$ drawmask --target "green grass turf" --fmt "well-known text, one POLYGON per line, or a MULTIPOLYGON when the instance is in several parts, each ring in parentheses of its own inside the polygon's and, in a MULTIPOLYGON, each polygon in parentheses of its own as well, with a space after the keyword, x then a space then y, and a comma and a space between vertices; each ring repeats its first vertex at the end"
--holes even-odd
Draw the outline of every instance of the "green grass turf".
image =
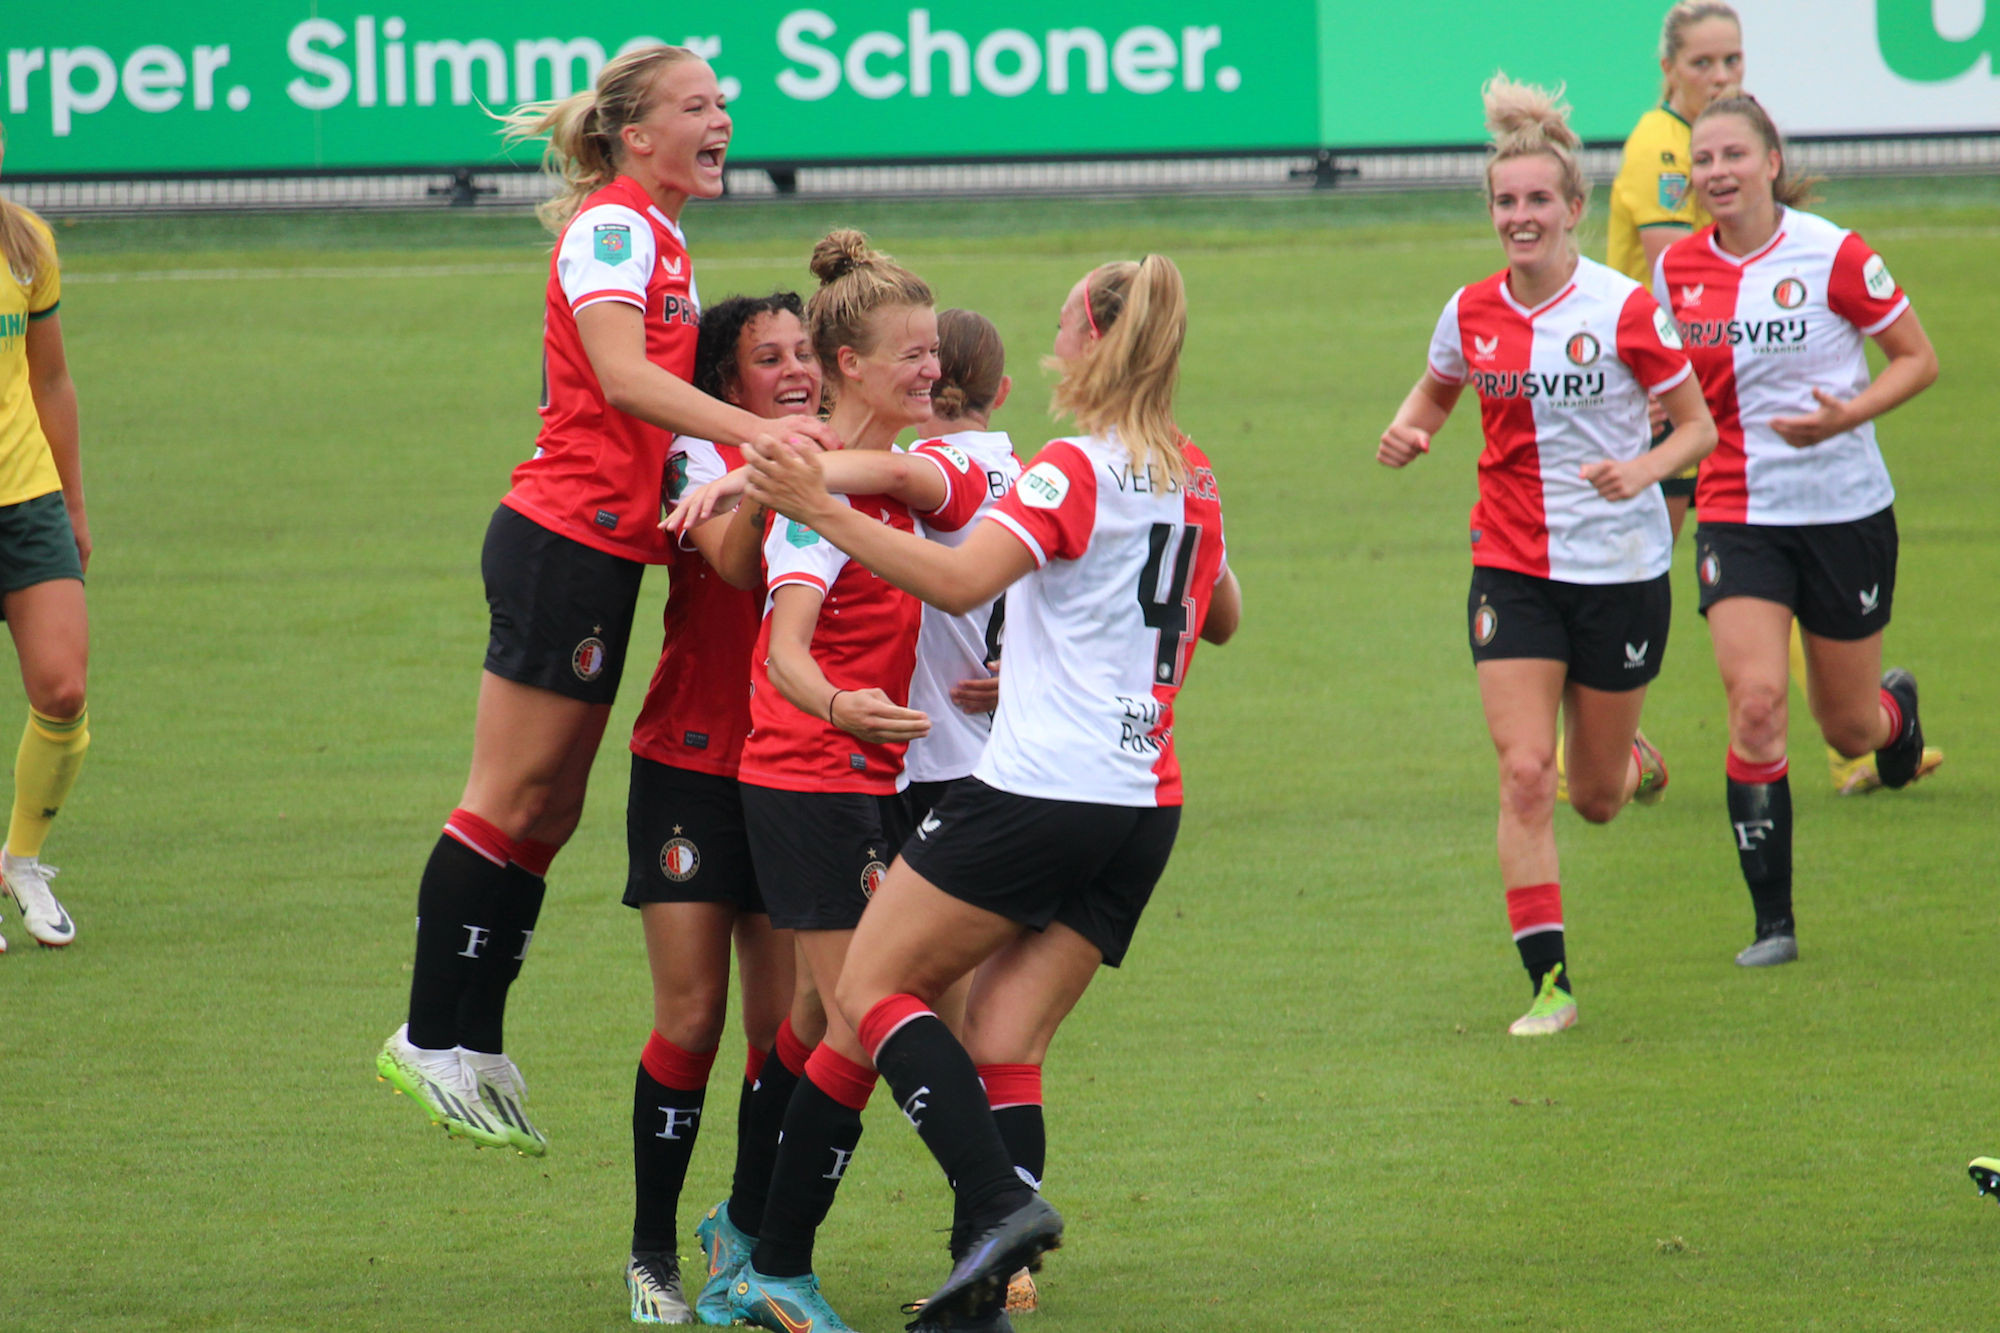
MULTIPOLYGON (((1049 1265, 1036 1330, 1411 1328, 1972 1328, 2000 1219, 1973 1197, 1962 1163, 2000 1145, 1988 950, 2000 804, 1993 377, 2000 196, 1990 180, 1832 186, 1826 211, 1865 228, 1916 300, 1945 362, 1939 387, 1884 423, 1905 546, 1890 658, 1915 667, 1944 773, 1912 791, 1843 802, 1829 793, 1808 722, 1794 720, 1802 963, 1753 975, 1729 965, 1751 924, 1721 808, 1722 700, 1682 552, 1673 642, 1646 721, 1675 769, 1669 799, 1601 829, 1560 822, 1582 1026, 1541 1044, 1503 1034, 1529 997, 1508 939, 1491 848, 1494 774, 1463 642, 1464 513, 1474 490, 1475 414, 1462 410, 1428 460, 1400 474, 1372 463, 1373 441, 1415 375, 1444 297, 1499 262, 1467 196, 708 208, 689 214, 707 296, 797 282, 818 229, 849 216, 1007 334, 1020 390, 1000 422, 1030 449, 1050 432, 1040 356, 1064 291, 1089 262, 1157 248, 1183 263, 1193 306, 1181 415, 1219 469, 1249 612, 1237 642, 1200 651, 1179 728, 1191 798, 1181 844, 1125 970, 1105 975, 1066 1028, 1049 1063, 1050 1196, 1070 1218, 1070 1243, 1049 1265)), ((49 849, 81 939, 62 954, 34 949, 9 909, 0 979, 0 1198, 7 1200, 0 1326, 15 1328, 622 1328, 631 1072, 650 1014, 637 920, 620 905, 625 731, 655 638, 642 631, 581 834, 562 857, 508 1029, 554 1147, 540 1163, 448 1142, 370 1076, 371 1055, 403 1011, 417 872, 463 778, 484 625, 476 556, 485 521, 534 431, 543 240, 520 218, 438 212, 416 217, 153 219, 68 226, 64 321, 84 406, 93 507, 94 753, 49 849)), ((883 1098, 818 1256, 828 1293, 858 1328, 884 1331, 940 1275, 946 1206, 934 1165, 883 1098)), ((726 1189, 739 1043, 727 1042, 682 1224, 726 1189)))

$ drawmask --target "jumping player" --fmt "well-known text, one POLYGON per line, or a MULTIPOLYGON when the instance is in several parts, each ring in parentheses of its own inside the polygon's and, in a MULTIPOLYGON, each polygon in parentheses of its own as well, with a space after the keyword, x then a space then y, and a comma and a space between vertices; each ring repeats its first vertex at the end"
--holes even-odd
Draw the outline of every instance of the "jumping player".
MULTIPOLYGON (((91 738, 87 708, 88 622, 83 579, 93 550, 82 482, 77 394, 67 364, 59 312, 61 281, 54 237, 40 216, 0 198, 0 409, 0 610, 14 641, 29 711, 15 758, 13 808, 0 858, 0 887, 18 908, 29 936, 44 947, 63 947, 75 940, 75 924, 47 886, 56 869, 39 861, 44 841, 76 778, 91 738)), ((4 160, 4 131, 0 131, 0 160, 4 160)))
MULTIPOLYGON (((420 886, 416 953, 407 1022, 388 1039, 376 1061, 377 1072, 455 1136, 539 1156, 547 1144, 524 1110, 525 1084, 503 1046, 504 1004, 533 936, 550 862, 578 824, 588 775, 618 684, 643 567, 668 559, 669 542, 657 529, 669 442, 675 433, 738 442, 771 424, 690 385, 700 305, 678 218, 688 199, 719 196, 732 126, 710 66, 684 48, 654 45, 607 62, 594 88, 561 102, 527 105, 505 119, 511 138, 548 137, 546 165, 564 187, 540 212, 558 236, 545 297, 542 432, 490 525, 481 559, 492 620, 467 785, 432 853, 420 886)), ((786 428, 835 446, 838 441, 812 416, 795 416, 786 428)))
POLYGON ((1479 397, 1485 442, 1470 532, 1474 570, 1468 602, 1470 639, 1486 720, 1499 762, 1498 856, 1513 935, 1535 997, 1529 1010, 1508 1028, 1515 1036, 1546 1036, 1575 1024, 1577 1012, 1566 955, 1554 826, 1557 726, 1562 718, 1571 806, 1590 823, 1609 822, 1630 800, 1657 801, 1668 783, 1664 761, 1637 731, 1646 686, 1659 670, 1670 626, 1670 532, 1657 481, 1702 458, 1716 433, 1671 323, 1642 286, 1578 254, 1574 234, 1588 200, 1565 107, 1542 90, 1496 76, 1482 91, 1494 143, 1486 171, 1490 218, 1509 261, 1506 270, 1454 293, 1437 324, 1427 368, 1380 439, 1377 460, 1397 469, 1424 455, 1469 382, 1479 397), (1647 399, 1661 397, 1677 427, 1658 448, 1648 448, 1647 399))
POLYGON ((1860 237, 1800 208, 1810 187, 1787 175, 1779 132, 1754 99, 1730 98, 1711 103, 1694 123, 1693 186, 1715 223, 1667 249, 1659 264, 1655 293, 1677 316, 1721 433, 1721 444, 1701 473, 1696 544, 1700 597, 1729 703, 1728 819, 1755 913, 1756 939, 1735 958, 1743 966, 1779 965, 1798 957, 1792 898, 1792 810, 1787 772, 1787 642, 1794 617, 1803 633, 1809 702, 1827 744, 1846 758, 1872 754, 1881 784, 1899 789, 1927 770, 1915 679, 1904 669, 1881 672, 1882 638, 1893 607, 1897 561, 1894 492, 1871 423, 1936 380, 1937 356, 1917 316, 1882 260, 1860 237), (1871 384, 1864 345, 1871 337, 1889 360, 1871 384))
POLYGON ((1175 427, 1171 408, 1187 317, 1180 274, 1164 256, 1096 268, 1074 286, 1061 308, 1055 350, 1062 372, 1054 401, 1088 433, 1047 445, 1014 489, 959 546, 945 551, 844 507, 819 484, 820 464, 779 439, 751 446, 753 493, 929 604, 960 614, 1008 588, 1007 647, 993 735, 972 777, 952 785, 903 849, 856 934, 834 999, 955 1188, 964 1216, 952 1274, 927 1302, 918 1327, 990 1330, 1007 1326, 999 1308, 1007 1276, 1058 1243, 1063 1223, 1018 1172, 974 1059, 934 1013, 939 995, 983 963, 965 1025, 989 1051, 1005 1050, 1016 1084, 1033 1082, 1053 1034, 1101 965, 1118 965, 1174 843, 1182 791, 1172 736, 1175 704, 1198 638, 1224 642, 1240 622, 1240 589, 1227 568, 1218 486, 1206 459, 1175 427))
MULTIPOLYGON (((753 870, 736 775, 749 719, 750 656, 760 623, 761 592, 732 587, 714 572, 729 525, 719 521, 697 527, 671 548, 662 654, 634 725, 627 817, 628 877, 624 901, 641 913, 653 985, 653 1027, 639 1061, 632 1104, 636 1210, 626 1279, 634 1323, 691 1323, 679 1273, 677 1207, 703 1116, 706 1087, 726 1017, 732 939, 737 957, 748 1057, 739 1101, 737 1171, 768 1180, 779 1125, 753 1112, 751 1097, 769 1065, 772 1082, 802 1069, 801 1042, 786 1018, 795 987, 791 933, 771 930, 753 870)), ((703 312, 693 380, 696 389, 768 419, 816 412, 822 379, 796 294, 782 292, 764 298, 732 297, 703 312)), ((737 448, 681 435, 669 453, 669 500, 722 475, 741 461, 737 448)), ((709 1322, 728 1322, 725 1306, 708 1310, 709 1322)), ((745 1194, 762 1198, 763 1185, 746 1185, 745 1194)))

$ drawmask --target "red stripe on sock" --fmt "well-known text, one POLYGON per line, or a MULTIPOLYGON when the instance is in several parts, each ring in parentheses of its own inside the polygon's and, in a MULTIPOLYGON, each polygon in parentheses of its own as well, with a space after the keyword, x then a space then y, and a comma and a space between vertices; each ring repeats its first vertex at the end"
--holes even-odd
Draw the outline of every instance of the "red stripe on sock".
POLYGON ((771 1052, 747 1043, 747 1055, 745 1071, 745 1081, 754 1085, 758 1080, 765 1064, 771 1052))
POLYGON ((495 864, 503 866, 514 858, 515 843, 496 826, 467 810, 455 809, 444 824, 442 832, 495 864))
POLYGON ((1731 748, 1726 755, 1726 776, 1732 781, 1749 785, 1758 785, 1772 783, 1785 776, 1788 771, 1788 757, 1781 757, 1774 762, 1761 764, 1744 759, 1731 748))
POLYGON ((787 1016, 781 1023, 776 1035, 773 1051, 782 1066, 795 1076, 802 1076, 812 1049, 797 1037, 787 1016))
POLYGON ((1880 703, 1890 719, 1890 744, 1894 743, 1903 733, 1904 721, 1900 706, 1890 691, 1885 688, 1880 690, 1880 703))
POLYGON ((512 860, 536 878, 546 878, 554 857, 560 850, 561 845, 533 839, 521 839, 514 844, 512 860))
POLYGON ((821 1042, 806 1061, 805 1077, 827 1095, 844 1106, 857 1111, 864 1110, 879 1076, 874 1069, 853 1062, 832 1049, 829 1043, 821 1042))
POLYGON ((1011 1106, 1042 1105, 1043 1099, 1041 1066, 1032 1064, 993 1064, 977 1066, 977 1071, 987 1093, 990 1107, 996 1110, 1011 1106))
POLYGON ((1540 884, 1506 889, 1507 910, 1515 939, 1541 931, 1563 929, 1559 882, 1540 884))
POLYGON ((907 994, 896 994, 883 999, 870 1009, 857 1029, 857 1033, 864 1048, 873 1059, 878 1054, 883 1043, 906 1023, 922 1016, 935 1016, 931 1008, 915 996, 907 994))
POLYGON ((678 1047, 655 1031, 650 1034, 641 1056, 641 1064, 655 1081, 666 1087, 683 1091, 697 1091, 705 1088, 716 1054, 714 1050, 704 1053, 693 1053, 678 1047))

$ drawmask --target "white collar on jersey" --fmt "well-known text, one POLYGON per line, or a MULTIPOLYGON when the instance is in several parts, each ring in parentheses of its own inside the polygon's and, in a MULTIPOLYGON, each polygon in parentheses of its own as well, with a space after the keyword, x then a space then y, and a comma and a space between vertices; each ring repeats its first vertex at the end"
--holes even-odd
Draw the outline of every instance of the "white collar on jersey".
POLYGON ((1531 321, 1554 307, 1576 290, 1576 283, 1573 279, 1556 294, 1532 309, 1523 305, 1513 295, 1507 278, 1503 275, 1499 287, 1500 294, 1507 305, 1517 313, 1531 321))
POLYGON ((649 203, 645 211, 655 220, 669 231, 685 249, 685 237, 679 225, 673 220, 667 217, 656 205, 649 203))
POLYGON ((1719 228, 1711 228, 1709 238, 1710 248, 1715 255, 1733 265, 1746 267, 1767 255, 1783 241, 1786 235, 1789 210, 1785 205, 1778 205, 1777 225, 1770 239, 1751 253, 1740 257, 1728 252, 1721 247, 1719 239, 1719 228))

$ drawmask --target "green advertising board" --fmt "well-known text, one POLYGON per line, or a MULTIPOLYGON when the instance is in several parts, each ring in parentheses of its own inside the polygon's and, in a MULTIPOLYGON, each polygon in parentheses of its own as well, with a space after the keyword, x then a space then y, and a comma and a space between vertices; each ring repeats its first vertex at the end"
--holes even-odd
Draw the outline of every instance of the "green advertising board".
POLYGON ((553 6, 515 0, 327 3, 323 0, 267 0, 259 5, 191 0, 164 7, 118 1, 74 9, 40 6, 10 15, 0 41, 0 104, 6 108, 10 171, 43 173, 274 169, 490 163, 501 154, 487 110, 583 88, 606 57, 633 43, 687 43, 710 57, 733 100, 737 160, 791 161, 993 157, 1310 147, 1317 136, 1316 0, 1269 0, 1255 7, 1210 0, 1011 0, 1007 3, 826 3, 824 7, 639 5, 553 6))
MULTIPOLYGON (((691 45, 714 63, 737 118, 734 159, 774 164, 1476 145, 1485 139, 1477 89, 1497 70, 1543 85, 1565 84, 1576 127, 1588 141, 1617 141, 1660 93, 1656 49, 1665 0, 1548 0, 1529 17, 1473 0, 988 0, 819 0, 818 4, 552 6, 519 0, 179 0, 170 6, 106 0, 91 6, 12 5, 0 30, 0 114, 8 124, 9 173, 75 174, 479 166, 504 161, 488 110, 584 88, 607 57, 630 45, 663 40, 691 45)), ((1792 134, 2000 131, 2000 5, 1897 0, 1739 0, 1752 87, 1792 134)))

